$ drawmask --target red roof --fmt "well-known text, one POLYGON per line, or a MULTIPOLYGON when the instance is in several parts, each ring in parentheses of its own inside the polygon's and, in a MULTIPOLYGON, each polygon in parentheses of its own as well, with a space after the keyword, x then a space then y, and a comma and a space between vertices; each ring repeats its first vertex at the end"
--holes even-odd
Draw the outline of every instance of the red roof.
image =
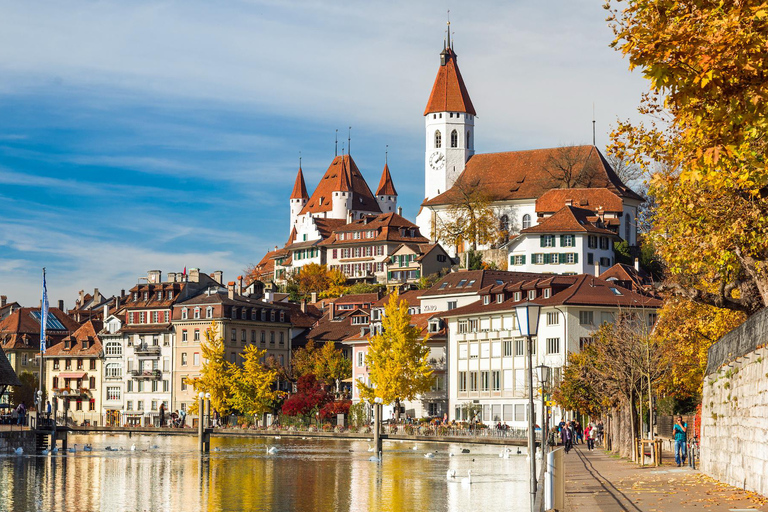
POLYGON ((395 212, 383 214, 366 216, 361 219, 334 229, 334 234, 319 244, 324 246, 333 245, 356 244, 387 241, 420 244, 430 241, 421 235, 417 226, 395 212), (373 238, 347 238, 339 241, 339 234, 348 232, 373 232, 373 238), (401 229, 406 229, 410 235, 412 229, 415 236, 405 236, 401 233, 401 229))
POLYGON ((302 170, 300 166, 298 171, 293 190, 290 199, 308 199, 309 197, 306 188, 302 170))
POLYGON ((563 206, 570 205, 596 211, 601 208, 605 211, 610 212, 623 212, 623 201, 616 193, 606 188, 572 188, 568 189, 553 189, 546 192, 536 200, 536 213, 552 213, 560 210, 563 206))
POLYGON ((386 195, 397 195, 390 173, 389 169, 387 164, 385 164, 379 184, 376 194, 377 196, 386 195))
MULTIPOLYGON (((0 343, 5 350, 14 349, 34 349, 39 350, 40 344, 40 321, 33 316, 33 312, 39 313, 41 308, 20 308, 0 322, 0 343)), ((57 308, 51 307, 48 314, 61 323, 65 330, 51 330, 49 319, 49 327, 46 334, 49 346, 58 342, 66 336, 77 330, 80 326, 76 321, 57 308)))
POLYGON ((451 48, 446 48, 441 55, 441 65, 438 71, 424 114, 425 116, 431 113, 444 112, 461 112, 476 115, 474 108, 456 62, 456 55, 451 48))
POLYGON ((98 357, 102 349, 102 345, 98 333, 103 329, 103 324, 101 320, 89 320, 73 333, 69 338, 71 344, 69 349, 65 349, 65 344, 62 342, 47 348, 45 356, 61 356, 98 357), (83 344, 84 339, 90 341, 89 347, 85 348, 83 344))
MULTIPOLYGON (((564 188, 563 180, 558 174, 556 166, 560 160, 564 158, 564 147, 500 153, 476 154, 469 159, 464 170, 453 187, 449 190, 431 199, 424 201, 423 206, 453 204, 461 199, 460 187, 472 188, 481 187, 493 201, 539 198, 548 190, 564 188)), ((583 175, 582 181, 587 183, 589 188, 605 188, 620 196, 642 201, 641 197, 624 185, 596 147, 590 145, 567 147, 567 158, 574 160, 574 173, 583 175)))
POLYGON ((542 219, 540 223, 534 226, 521 230, 521 234, 532 233, 555 233, 586 232, 613 236, 617 235, 613 232, 599 226, 599 220, 597 225, 590 221, 594 214, 592 211, 571 206, 564 206, 552 216, 542 219))
POLYGON ((338 191, 350 191, 352 196, 352 209, 357 211, 380 212, 379 206, 358 168, 350 155, 336 156, 300 214, 328 212, 332 211, 332 193, 338 191))
MULTIPOLYGON (((423 294, 424 290, 410 290, 399 294, 399 300, 402 301, 404 300, 409 307, 419 307, 421 302, 419 297, 423 294)), ((389 302, 391 295, 392 294, 388 294, 380 299, 374 303, 372 307, 380 308, 385 307, 389 302)))

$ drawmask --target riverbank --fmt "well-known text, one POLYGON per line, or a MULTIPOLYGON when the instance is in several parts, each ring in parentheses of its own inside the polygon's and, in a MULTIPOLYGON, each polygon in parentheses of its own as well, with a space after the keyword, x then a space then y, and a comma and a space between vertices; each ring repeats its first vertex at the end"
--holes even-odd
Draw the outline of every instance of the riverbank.
POLYGON ((768 498, 717 482, 698 471, 686 467, 678 468, 670 458, 660 467, 640 467, 633 462, 615 457, 600 449, 589 452, 584 445, 578 445, 565 458, 566 500, 566 510, 574 512, 620 512, 684 511, 704 509, 715 512, 726 512, 734 510, 751 510, 768 511, 768 498))

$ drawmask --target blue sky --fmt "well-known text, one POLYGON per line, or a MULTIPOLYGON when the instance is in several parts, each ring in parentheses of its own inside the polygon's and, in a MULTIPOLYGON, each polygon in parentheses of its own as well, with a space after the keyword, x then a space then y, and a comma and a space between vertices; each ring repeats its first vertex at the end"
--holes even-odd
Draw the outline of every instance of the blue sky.
POLYGON ((622 56, 608 47, 612 37, 599 1, 592 0, 453 2, 254 1, 18 2, 0 0, 0 294, 27 305, 37 305, 40 295, 40 268, 47 267, 50 300, 62 299, 71 307, 79 289, 112 294, 131 287, 149 270, 180 271, 184 266, 223 271, 228 281, 287 238, 288 200, 301 152, 309 193, 333 158, 335 129, 346 144, 347 127, 352 125, 352 155, 374 190, 383 167, 385 145, 389 144, 389 164, 405 215, 413 220, 423 195, 424 139, 422 114, 437 70, 445 27, 445 10, 450 8, 458 62, 478 114, 475 143, 477 152, 505 151, 591 142, 592 105, 596 104, 599 146, 604 146, 615 119, 633 117, 644 83, 638 72, 630 73, 622 56))

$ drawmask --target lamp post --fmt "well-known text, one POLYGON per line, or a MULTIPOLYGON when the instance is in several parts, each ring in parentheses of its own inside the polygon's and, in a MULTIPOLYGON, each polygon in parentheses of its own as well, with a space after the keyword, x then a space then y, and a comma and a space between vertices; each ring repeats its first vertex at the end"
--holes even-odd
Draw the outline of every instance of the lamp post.
POLYGON ((206 428, 210 427, 211 419, 211 403, 210 401, 211 395, 208 391, 205 395, 206 403, 206 428))
POLYGON ((205 403, 204 401, 205 397, 205 393, 201 391, 198 395, 199 401, 199 412, 198 430, 199 442, 199 450, 202 454, 204 450, 204 433, 203 420, 205 403))
POLYGON ((380 397, 376 397, 374 400, 374 437, 376 453, 380 459, 382 450, 381 425, 381 420, 383 399, 380 397))
POLYGON ((526 302, 520 304, 515 307, 516 314, 521 335, 526 337, 527 345, 528 384, 529 404, 528 427, 528 447, 530 462, 530 502, 531 510, 534 512, 537 481, 536 476, 535 447, 534 418, 533 379, 532 338, 537 335, 540 307, 537 303, 526 302))
POLYGON ((545 391, 549 381, 550 371, 550 367, 543 364, 541 364, 536 367, 538 380, 541 385, 542 421, 542 461, 545 460, 546 445, 548 437, 548 417, 545 400, 545 391))

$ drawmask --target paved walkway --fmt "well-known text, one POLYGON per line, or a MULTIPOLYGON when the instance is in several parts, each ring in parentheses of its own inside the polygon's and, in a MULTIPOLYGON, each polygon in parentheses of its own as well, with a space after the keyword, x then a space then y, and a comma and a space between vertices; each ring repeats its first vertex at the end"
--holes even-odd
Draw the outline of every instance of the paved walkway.
POLYGON ((768 511, 768 498, 719 483, 696 470, 675 467, 674 458, 667 458, 661 467, 641 467, 627 460, 616 458, 599 448, 589 453, 585 445, 580 445, 565 456, 566 478, 566 511, 571 512, 667 512, 701 510, 721 512, 751 510, 768 511))

